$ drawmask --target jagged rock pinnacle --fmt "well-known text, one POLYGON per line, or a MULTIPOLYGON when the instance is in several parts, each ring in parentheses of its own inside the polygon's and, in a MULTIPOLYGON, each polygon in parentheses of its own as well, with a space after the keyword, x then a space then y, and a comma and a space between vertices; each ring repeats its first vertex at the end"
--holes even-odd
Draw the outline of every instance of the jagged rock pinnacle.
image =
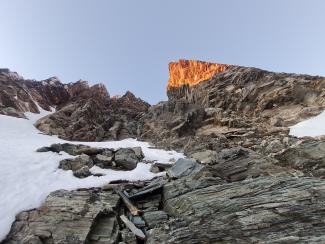
POLYGON ((185 60, 181 59, 177 62, 173 62, 169 63, 169 79, 167 89, 168 90, 186 85, 192 86, 197 84, 202 81, 210 79, 214 74, 225 71, 230 65, 224 64, 218 64, 200 61, 190 60, 185 60))

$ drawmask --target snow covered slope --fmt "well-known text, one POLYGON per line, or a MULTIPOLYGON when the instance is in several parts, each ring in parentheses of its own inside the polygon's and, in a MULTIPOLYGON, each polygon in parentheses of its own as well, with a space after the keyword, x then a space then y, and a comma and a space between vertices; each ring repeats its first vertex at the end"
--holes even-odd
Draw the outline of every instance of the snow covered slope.
POLYGON ((297 137, 310 136, 314 137, 318 136, 325 135, 325 111, 319 115, 315 117, 301 122, 295 125, 290 128, 290 135, 297 136, 297 137))
MULTIPOLYGON (((101 186, 113 180, 117 180, 121 179, 134 181, 150 179, 157 175, 149 172, 150 164, 139 163, 136 169, 129 171, 101 170, 101 172, 107 175, 99 177, 91 176, 84 179, 80 179, 73 176, 71 171, 64 171, 57 168, 60 160, 71 157, 72 156, 63 153, 62 155, 50 152, 46 153, 38 153, 34 150, 43 146, 48 146, 54 143, 62 143, 67 142, 55 137, 47 136, 40 133, 33 125, 36 120, 46 115, 45 110, 40 114, 27 113, 28 120, 0 115, 0 207, 0 241, 3 240, 9 231, 16 214, 22 211, 39 207, 50 192, 60 189, 70 190, 80 188, 101 186)), ((152 149, 148 143, 137 141, 133 139, 127 139, 122 141, 108 142, 72 142, 76 144, 84 144, 95 147, 102 147, 113 148, 141 146, 147 160, 156 160, 162 162, 167 162, 173 159, 184 157, 183 154, 177 153, 173 151, 165 151, 156 149, 152 149)))

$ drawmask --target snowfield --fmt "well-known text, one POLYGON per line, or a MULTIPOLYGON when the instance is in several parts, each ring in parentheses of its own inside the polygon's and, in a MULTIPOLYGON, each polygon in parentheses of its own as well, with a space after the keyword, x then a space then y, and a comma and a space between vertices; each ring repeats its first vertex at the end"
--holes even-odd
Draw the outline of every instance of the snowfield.
POLYGON ((298 137, 310 136, 313 137, 325 135, 325 111, 322 112, 322 113, 317 116, 307 120, 301 122, 291 127, 290 128, 290 135, 292 135, 298 137))
MULTIPOLYGON (((67 142, 56 137, 41 134, 33 125, 38 119, 46 115, 49 112, 42 110, 41 114, 25 113, 29 120, 0 115, 0 207, 0 241, 4 239, 8 233, 12 224, 15 219, 15 215, 22 211, 39 207, 50 193, 58 189, 72 190, 80 188, 98 187, 108 183, 113 180, 127 180, 131 181, 142 180, 147 180, 159 175, 149 172, 150 164, 139 163, 136 169, 129 171, 117 171, 105 169, 101 169, 95 166, 90 170, 93 172, 98 172, 106 174, 100 177, 91 176, 83 179, 80 179, 73 176, 72 171, 65 171, 58 169, 59 161, 68 158, 73 157, 65 153, 58 154, 50 152, 44 153, 38 153, 34 151, 41 147, 50 145, 54 143, 63 143, 67 142)), ((145 156, 145 160, 155 160, 159 162, 169 162, 185 156, 174 151, 167 151, 150 148, 149 143, 139 141, 132 139, 127 139, 122 141, 102 142, 70 142, 68 143, 83 144, 95 147, 116 148, 141 146, 145 156)))

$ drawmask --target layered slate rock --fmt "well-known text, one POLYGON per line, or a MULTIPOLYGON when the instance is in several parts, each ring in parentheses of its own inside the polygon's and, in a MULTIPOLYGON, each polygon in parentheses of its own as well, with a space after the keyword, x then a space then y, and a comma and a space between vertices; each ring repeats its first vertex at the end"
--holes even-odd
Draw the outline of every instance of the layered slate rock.
MULTIPOLYGON (((188 155, 198 151, 209 150, 217 151, 234 146, 242 146, 256 151, 274 154, 289 147, 297 142, 289 133, 288 127, 301 121, 317 115, 325 109, 325 77, 270 72, 260 69, 230 65, 210 72, 209 65, 201 69, 197 69, 195 65, 184 65, 180 63, 170 70, 170 79, 167 92, 169 100, 150 107, 147 113, 140 118, 139 125, 139 136, 144 140, 149 140, 161 147, 182 150, 188 155), (207 76, 205 71, 209 71, 207 76)), ((204 63, 197 62, 199 67, 204 67, 204 63)))
POLYGON ((323 208, 325 183, 321 180, 309 178, 275 177, 261 177, 257 179, 225 184, 211 181, 201 178, 201 184, 190 184, 186 182, 194 182, 181 179, 164 185, 164 209, 171 218, 163 227, 154 228, 148 232, 148 243, 253 243, 322 243, 325 239, 324 231, 325 229, 323 208))
POLYGON ((196 160, 201 161, 206 165, 210 166, 216 171, 218 176, 230 182, 243 180, 249 178, 255 178, 261 176, 273 175, 274 176, 282 176, 286 175, 289 176, 293 176, 302 175, 302 173, 295 170, 289 167, 281 167, 276 159, 270 157, 264 156, 251 150, 240 147, 236 147, 228 149, 224 149, 217 153, 212 151, 208 151, 198 152, 192 155, 196 160))
POLYGON ((294 168, 302 171, 309 176, 325 178, 325 141, 306 140, 296 144, 284 151, 275 156, 281 165, 294 168))
POLYGON ((50 194, 42 207, 38 209, 20 213, 17 217, 6 240, 2 243, 14 244, 27 243, 39 244, 46 243, 72 243, 77 244, 86 243, 116 243, 118 239, 118 225, 115 211, 114 210, 118 205, 119 199, 118 195, 107 192, 99 192, 95 190, 82 190, 80 191, 57 191, 50 194))
MULTIPOLYGON (((37 122, 37 127, 47 134, 56 134, 63 138, 78 140, 95 140, 118 139, 135 136, 165 148, 184 151, 190 158, 178 160, 172 166, 157 162, 150 167, 153 172, 166 171, 166 176, 149 181, 135 182, 116 181, 97 189, 68 192, 62 191, 52 193, 41 208, 19 214, 6 241, 10 243, 120 243, 218 243, 325 243, 324 204, 325 200, 324 163, 324 139, 298 138, 289 135, 288 126, 318 114, 325 108, 325 81, 323 77, 270 72, 258 69, 228 65, 223 66, 204 62, 183 61, 170 66, 171 74, 168 90, 169 101, 150 106, 129 92, 125 96, 100 99, 86 95, 99 93, 100 89, 92 93, 82 93, 84 82, 80 81, 74 88, 69 89, 68 96, 75 98, 57 106, 57 112, 37 122), (123 216, 147 236, 145 240, 139 240, 119 217, 123 216), (122 201, 113 207, 117 195, 112 190, 118 193, 122 201)), ((139 148, 114 150, 69 144, 54 144, 37 151, 66 152, 77 157, 60 162, 61 169, 72 170, 77 177, 87 177, 91 166, 129 170, 133 169, 144 156, 139 148)), ((19 79, 16 74, 5 71, 10 79, 19 79)))

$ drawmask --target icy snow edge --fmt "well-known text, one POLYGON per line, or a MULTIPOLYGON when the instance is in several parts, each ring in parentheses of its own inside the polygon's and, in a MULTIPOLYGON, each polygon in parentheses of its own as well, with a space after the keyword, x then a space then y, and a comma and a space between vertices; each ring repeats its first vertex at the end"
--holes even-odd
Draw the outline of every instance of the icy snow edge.
POLYGON ((301 122, 291 127, 290 128, 290 135, 298 137, 302 137, 307 136, 315 137, 325 135, 325 111, 322 112, 322 113, 317 116, 307 120, 301 122))

